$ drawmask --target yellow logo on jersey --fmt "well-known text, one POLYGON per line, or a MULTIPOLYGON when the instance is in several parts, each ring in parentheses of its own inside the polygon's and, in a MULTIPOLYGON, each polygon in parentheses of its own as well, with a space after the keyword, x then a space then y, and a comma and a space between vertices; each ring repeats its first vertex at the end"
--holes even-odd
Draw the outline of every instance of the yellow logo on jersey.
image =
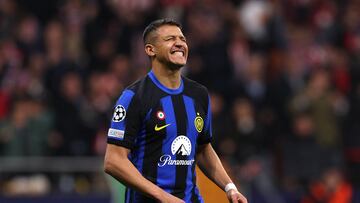
POLYGON ((169 126, 171 124, 165 124, 167 125, 159 126, 159 128, 156 124, 154 130, 157 131, 159 131, 169 126))
POLYGON ((199 113, 197 113, 197 117, 196 115, 194 122, 196 130, 200 133, 203 129, 204 123, 203 119, 201 118, 199 113))

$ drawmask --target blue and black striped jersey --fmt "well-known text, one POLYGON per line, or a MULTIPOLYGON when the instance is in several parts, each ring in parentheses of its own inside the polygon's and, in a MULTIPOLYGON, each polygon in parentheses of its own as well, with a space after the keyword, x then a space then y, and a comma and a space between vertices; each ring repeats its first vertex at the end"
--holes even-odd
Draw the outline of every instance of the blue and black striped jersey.
MULTIPOLYGON (((203 202, 196 184, 195 161, 197 146, 211 142, 212 135, 211 130, 211 119, 210 104, 207 89, 203 86, 185 77, 182 77, 181 86, 177 89, 170 89, 162 85, 157 79, 151 70, 146 76, 125 89, 115 105, 111 126, 108 132, 108 143, 125 147, 131 150, 129 157, 131 161, 143 176, 166 191, 182 199, 186 202, 203 202)), ((147 197, 133 190, 128 188, 126 194, 126 203, 151 202, 155 202, 147 197)))

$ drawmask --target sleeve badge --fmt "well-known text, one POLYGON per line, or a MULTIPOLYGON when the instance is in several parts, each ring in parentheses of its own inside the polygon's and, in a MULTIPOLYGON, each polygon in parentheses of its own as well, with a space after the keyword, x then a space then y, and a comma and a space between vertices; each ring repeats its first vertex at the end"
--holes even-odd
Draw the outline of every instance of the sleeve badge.
POLYGON ((117 105, 115 108, 113 115, 112 121, 115 122, 122 122, 120 121, 124 120, 125 116, 126 116, 126 112, 125 108, 121 105, 117 105))

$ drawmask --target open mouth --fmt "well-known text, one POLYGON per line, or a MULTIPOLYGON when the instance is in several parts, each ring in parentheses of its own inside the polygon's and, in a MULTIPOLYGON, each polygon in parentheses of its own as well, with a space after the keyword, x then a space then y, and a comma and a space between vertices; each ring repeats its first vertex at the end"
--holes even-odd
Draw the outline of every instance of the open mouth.
POLYGON ((185 55, 185 51, 181 50, 175 50, 170 52, 172 53, 170 54, 184 57, 185 55))

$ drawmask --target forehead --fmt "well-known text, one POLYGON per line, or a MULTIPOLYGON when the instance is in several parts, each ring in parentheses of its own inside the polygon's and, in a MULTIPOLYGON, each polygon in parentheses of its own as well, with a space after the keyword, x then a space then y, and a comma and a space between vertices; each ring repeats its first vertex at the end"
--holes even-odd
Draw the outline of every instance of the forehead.
POLYGON ((157 32, 158 36, 162 37, 171 35, 172 36, 184 36, 180 28, 176 26, 172 25, 166 25, 159 27, 157 30, 157 32))

